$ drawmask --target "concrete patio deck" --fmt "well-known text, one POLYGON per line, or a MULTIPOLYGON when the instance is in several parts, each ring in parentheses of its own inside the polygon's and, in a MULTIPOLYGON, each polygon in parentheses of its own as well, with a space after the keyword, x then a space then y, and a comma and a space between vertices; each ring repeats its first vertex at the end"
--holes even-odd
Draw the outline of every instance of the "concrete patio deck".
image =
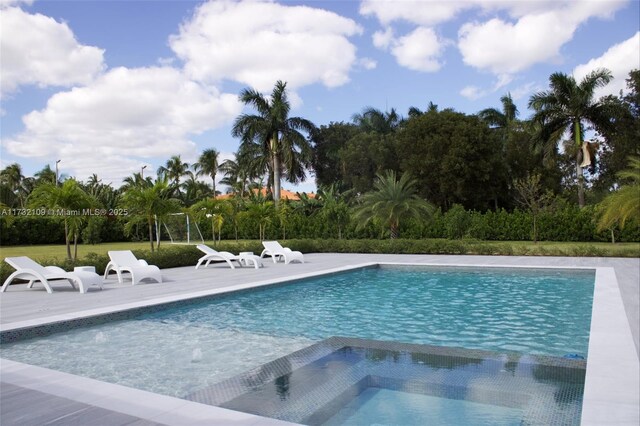
MULTIPOLYGON (((136 286, 118 284, 113 277, 106 283, 103 291, 92 289, 86 294, 80 294, 65 283, 54 284, 54 294, 48 294, 42 288, 26 289, 26 285, 12 286, 0 296, 0 329, 4 331, 127 309, 206 295, 231 289, 245 288, 286 279, 299 278, 368 263, 402 263, 421 264, 499 266, 582 267, 597 268, 602 281, 610 284, 596 290, 582 424, 599 424, 598 419, 606 419, 617 424, 637 424, 640 419, 638 403, 638 366, 640 315, 640 259, 478 256, 390 255, 354 254, 305 254, 306 264, 274 264, 267 258, 263 269, 239 268, 232 270, 224 264, 213 265, 207 269, 196 270, 192 267, 166 269, 162 271, 165 282, 161 284, 150 282, 136 286), (626 368, 626 374, 612 375, 623 378, 621 382, 612 381, 610 371, 626 368), (606 394, 608 387, 614 393, 606 394), (622 358, 610 354, 623 354, 622 358)), ((277 421, 193 403, 201 407, 187 406, 185 401, 153 394, 157 405, 151 406, 133 402, 149 393, 2 359, 0 380, 3 384, 0 405, 18 407, 19 411, 2 409, 0 424, 17 424, 10 413, 22 412, 28 417, 21 417, 19 424, 82 424, 72 414, 80 411, 98 409, 104 424, 183 424, 187 421, 191 424, 283 424, 277 421), (66 412, 51 410, 54 398, 66 398, 83 406, 69 404, 66 412), (47 394, 50 399, 48 403, 32 404, 32 397, 46 398, 47 394), (82 391, 87 385, 87 381, 91 382, 88 394, 82 391), (198 413, 193 417, 186 416, 185 411, 198 413)))

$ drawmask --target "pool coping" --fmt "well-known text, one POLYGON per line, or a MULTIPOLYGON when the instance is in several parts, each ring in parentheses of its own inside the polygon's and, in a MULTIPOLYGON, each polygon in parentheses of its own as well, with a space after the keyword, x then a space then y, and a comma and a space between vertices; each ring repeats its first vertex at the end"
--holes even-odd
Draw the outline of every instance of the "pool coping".
MULTIPOLYGON (((16 331, 42 325, 59 323, 148 307, 274 285, 352 270, 383 265, 482 268, 595 270, 595 278, 589 348, 581 425, 596 425, 608 423, 637 425, 640 420, 640 372, 638 358, 614 269, 610 267, 513 265, 501 264, 458 264, 431 262, 427 263, 376 261, 345 266, 307 273, 208 290, 161 297, 143 301, 129 303, 30 320, 21 321, 0 325, 0 332, 16 331)), ((39 383, 50 391, 58 384, 73 383, 76 397, 96 393, 103 397, 91 399, 96 406, 95 401, 102 401, 100 407, 122 412, 122 399, 112 397, 117 392, 122 392, 124 396, 138 391, 163 398, 150 398, 142 413, 150 419, 160 416, 163 422, 172 417, 165 418, 168 405, 180 411, 180 407, 186 400, 161 395, 7 360, 1 359, 0 371, 3 381, 38 390, 39 383), (111 400, 116 405, 108 406, 111 400), (10 380, 4 380, 8 373, 10 380), (45 380, 51 376, 52 382, 45 380), (108 394, 113 398, 104 398, 108 394), (159 404, 154 406, 153 401, 159 404)), ((218 407, 206 406, 224 411, 218 412, 200 408, 220 422, 228 421, 229 411, 218 407)), ((247 413, 233 412, 241 415, 243 423, 249 425, 254 419, 244 418, 247 413)), ((260 424, 276 420, 252 416, 262 420, 260 424)))

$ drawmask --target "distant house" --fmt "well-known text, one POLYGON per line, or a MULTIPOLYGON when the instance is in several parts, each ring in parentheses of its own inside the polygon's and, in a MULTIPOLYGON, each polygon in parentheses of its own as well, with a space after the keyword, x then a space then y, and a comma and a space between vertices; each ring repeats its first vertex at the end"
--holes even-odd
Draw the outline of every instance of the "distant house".
MULTIPOLYGON (((287 199, 285 200, 295 201, 300 200, 298 193, 290 191, 285 189, 281 189, 281 199, 287 199)), ((217 195, 215 199, 222 200, 229 199, 234 197, 234 193, 225 194, 217 195)), ((306 194, 308 198, 316 198, 316 194, 312 192, 308 193, 301 193, 306 194)), ((267 193, 267 189, 263 187, 260 191, 261 195, 266 197, 267 193)), ((258 193, 258 189, 251 190, 255 193, 258 193)))

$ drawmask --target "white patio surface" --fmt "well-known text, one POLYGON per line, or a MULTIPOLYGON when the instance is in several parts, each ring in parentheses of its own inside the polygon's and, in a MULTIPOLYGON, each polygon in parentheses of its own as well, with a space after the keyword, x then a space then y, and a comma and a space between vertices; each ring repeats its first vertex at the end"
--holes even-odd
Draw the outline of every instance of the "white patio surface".
MULTIPOLYGON (((25 285, 14 285, 0 295, 0 327, 2 331, 122 310, 272 283, 286 279, 295 279, 371 263, 394 263, 493 266, 597 268, 597 276, 582 420, 582 424, 640 424, 640 373, 638 360, 640 317, 640 259, 482 256, 342 254, 305 254, 305 264, 273 264, 270 259, 264 259, 265 268, 230 268, 223 263, 197 270, 192 266, 162 270, 164 283, 144 282, 134 287, 130 283, 118 284, 114 276, 105 283, 104 290, 92 289, 86 294, 80 294, 65 283, 53 284, 54 294, 49 294, 41 287, 27 289, 25 285)), ((145 392, 2 359, 0 367, 0 380, 4 384, 3 393, 12 386, 50 395, 52 399, 61 396, 93 408, 109 410, 113 413, 113 424, 120 424, 117 415, 135 416, 143 424, 182 424, 188 419, 190 424, 261 424, 277 424, 277 421, 199 404, 197 409, 181 400, 158 395, 142 403, 145 392), (192 419, 186 412, 195 413, 192 419)), ((11 401, 23 399, 25 409, 37 409, 24 395, 11 401)), ((61 415, 56 412, 50 421, 61 415)))

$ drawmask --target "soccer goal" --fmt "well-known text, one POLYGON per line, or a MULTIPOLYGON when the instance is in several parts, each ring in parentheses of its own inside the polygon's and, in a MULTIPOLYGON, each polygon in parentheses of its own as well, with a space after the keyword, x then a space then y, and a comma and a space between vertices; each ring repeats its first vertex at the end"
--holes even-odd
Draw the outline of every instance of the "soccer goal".
POLYGON ((188 214, 182 213, 177 213, 175 214, 171 214, 163 219, 163 226, 172 244, 191 244, 204 243, 204 239, 196 222, 188 214))

